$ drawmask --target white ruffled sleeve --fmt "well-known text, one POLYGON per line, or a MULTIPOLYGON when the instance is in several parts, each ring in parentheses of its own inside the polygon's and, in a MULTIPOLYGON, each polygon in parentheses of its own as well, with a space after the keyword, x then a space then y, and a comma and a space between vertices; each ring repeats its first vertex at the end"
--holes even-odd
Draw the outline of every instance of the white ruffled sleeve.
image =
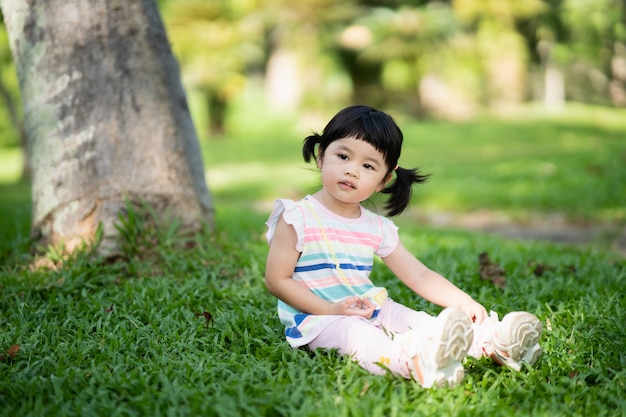
POLYGON ((379 216, 382 222, 381 226, 383 239, 379 247, 376 251, 376 254, 382 258, 383 258, 391 254, 397 247, 399 243, 399 237, 398 228, 393 221, 385 217, 379 216))
POLYGON ((270 245, 275 233, 277 223, 281 216, 282 216, 286 223, 293 227, 297 235, 296 250, 302 252, 304 245, 304 230, 305 226, 304 217, 302 210, 296 203, 291 200, 285 199, 276 199, 274 203, 274 208, 266 223, 265 223, 268 229, 266 233, 266 239, 270 245))

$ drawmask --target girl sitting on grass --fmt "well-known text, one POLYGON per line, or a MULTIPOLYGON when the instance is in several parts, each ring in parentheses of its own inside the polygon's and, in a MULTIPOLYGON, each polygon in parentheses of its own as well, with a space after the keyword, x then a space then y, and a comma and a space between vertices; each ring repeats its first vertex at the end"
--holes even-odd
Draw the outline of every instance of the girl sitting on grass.
POLYGON ((278 314, 285 327, 286 340, 294 347, 338 349, 339 353, 349 355, 364 368, 374 374, 383 374, 388 371, 406 378, 414 378, 424 387, 459 384, 465 375, 462 361, 466 355, 491 357, 498 363, 520 370, 522 361, 533 365, 542 353, 538 343, 543 326, 534 315, 524 312, 509 313, 500 323, 495 313, 488 314, 484 307, 452 283, 417 260, 400 242, 397 228, 391 220, 366 209, 360 204, 377 192, 390 194, 385 207, 390 217, 402 213, 410 201, 413 184, 427 180, 415 169, 405 169, 398 166, 403 138, 402 132, 388 114, 366 106, 351 106, 340 111, 326 126, 322 135, 314 134, 304 139, 303 154, 306 163, 313 159, 321 171, 322 189, 297 202, 278 198, 267 223, 269 248, 265 278, 267 288, 278 300, 278 314), (427 300, 445 308, 437 317, 406 307, 390 299, 385 288, 375 286, 369 278, 375 254, 380 257, 395 275, 411 290, 427 300))

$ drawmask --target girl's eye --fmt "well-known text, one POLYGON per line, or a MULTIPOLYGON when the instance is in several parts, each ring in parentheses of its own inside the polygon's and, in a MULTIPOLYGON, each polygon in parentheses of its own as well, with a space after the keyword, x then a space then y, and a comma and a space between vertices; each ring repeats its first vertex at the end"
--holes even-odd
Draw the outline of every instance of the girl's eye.
POLYGON ((368 164, 366 164, 362 165, 365 166, 363 167, 369 170, 373 170, 375 169, 372 165, 368 164))
POLYGON ((340 159, 345 160, 348 158, 347 155, 343 154, 339 154, 337 155, 340 159))

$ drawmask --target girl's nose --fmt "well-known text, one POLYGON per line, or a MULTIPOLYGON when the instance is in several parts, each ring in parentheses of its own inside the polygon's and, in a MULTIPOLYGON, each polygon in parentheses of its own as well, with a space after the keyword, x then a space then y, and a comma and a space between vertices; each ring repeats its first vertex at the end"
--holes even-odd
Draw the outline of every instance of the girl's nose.
POLYGON ((345 175, 351 176, 356 178, 357 176, 358 178, 358 171, 354 166, 350 165, 345 168, 345 175))

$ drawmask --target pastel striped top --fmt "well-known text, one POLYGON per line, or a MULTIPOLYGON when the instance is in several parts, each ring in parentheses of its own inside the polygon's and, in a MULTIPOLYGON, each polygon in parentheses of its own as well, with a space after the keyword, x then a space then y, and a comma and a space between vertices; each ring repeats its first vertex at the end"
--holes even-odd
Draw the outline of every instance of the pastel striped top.
MULTIPOLYGON (((397 246, 399 241, 397 228, 392 221, 361 207, 361 216, 357 218, 347 218, 339 216, 326 208, 311 195, 298 202, 285 199, 276 199, 273 211, 266 223, 268 230, 266 236, 270 245, 280 216, 295 229, 297 237, 296 249, 301 253, 294 270, 293 279, 301 283, 323 299, 335 302, 352 295, 362 295, 376 289, 369 276, 373 266, 374 256, 385 257, 391 254, 397 246)), ((306 345, 316 337, 328 324, 343 316, 327 316, 306 314, 278 300, 278 315, 285 328, 286 339, 294 347, 306 345)), ((377 315, 378 309, 372 317, 377 315)))

